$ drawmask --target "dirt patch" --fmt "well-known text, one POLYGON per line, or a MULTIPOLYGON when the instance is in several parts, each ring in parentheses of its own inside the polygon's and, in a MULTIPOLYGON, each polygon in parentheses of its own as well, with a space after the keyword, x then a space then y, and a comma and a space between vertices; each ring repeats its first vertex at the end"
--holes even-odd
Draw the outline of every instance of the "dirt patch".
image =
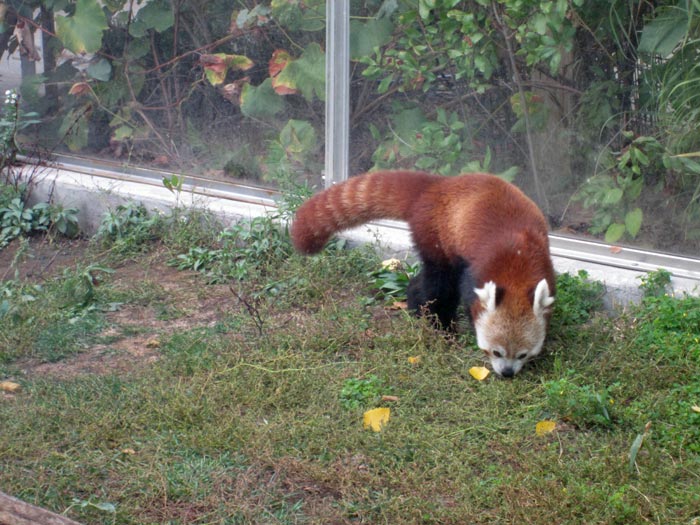
MULTIPOLYGON (((239 308, 239 302, 227 285, 206 285, 200 275, 194 272, 180 271, 166 264, 170 256, 162 249, 156 249, 144 259, 124 263, 116 267, 105 263, 98 264, 111 268, 115 273, 98 275, 118 294, 126 297, 125 302, 113 304, 114 310, 105 313, 106 328, 94 337, 96 343, 76 354, 57 362, 45 362, 30 358, 17 361, 15 365, 27 375, 48 376, 59 379, 67 379, 86 374, 123 374, 135 371, 158 360, 161 354, 161 341, 176 331, 213 326, 222 320, 230 310, 239 308)), ((0 252, 0 275, 7 279, 16 277, 25 282, 43 282, 69 268, 88 261, 91 257, 88 241, 78 240, 52 243, 41 239, 31 239, 24 247, 16 241, 0 252)))
POLYGON ((0 250, 0 281, 13 279, 28 280, 35 282, 40 282, 60 273, 63 269, 74 266, 83 258, 88 246, 88 241, 83 239, 52 241, 44 236, 30 237, 27 241, 14 240, 6 247, 0 250))

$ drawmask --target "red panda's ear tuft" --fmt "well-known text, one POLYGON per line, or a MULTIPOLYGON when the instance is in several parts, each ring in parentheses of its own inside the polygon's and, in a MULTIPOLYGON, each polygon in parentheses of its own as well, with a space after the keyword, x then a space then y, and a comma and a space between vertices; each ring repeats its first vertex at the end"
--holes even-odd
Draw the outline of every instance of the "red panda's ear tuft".
POLYGON ((547 310, 553 303, 555 299, 550 293, 549 286, 546 279, 542 279, 535 288, 533 306, 533 311, 537 317, 543 317, 547 311, 547 310))
POLYGON ((496 285, 493 281, 489 281, 481 288, 475 288, 474 290, 481 304, 482 308, 488 312, 495 311, 497 299, 497 289, 496 285))

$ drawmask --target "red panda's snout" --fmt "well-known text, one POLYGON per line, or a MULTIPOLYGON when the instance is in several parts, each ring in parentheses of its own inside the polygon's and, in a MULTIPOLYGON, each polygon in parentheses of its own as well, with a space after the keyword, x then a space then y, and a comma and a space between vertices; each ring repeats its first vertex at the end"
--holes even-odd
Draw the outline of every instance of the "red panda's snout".
POLYGON ((483 350, 490 360, 493 370, 502 377, 510 378, 517 374, 527 362, 541 353, 546 333, 548 311, 554 300, 546 280, 542 279, 536 287, 532 307, 524 310, 510 309, 505 305, 498 305, 496 300, 497 288, 495 283, 487 282, 483 288, 475 289, 479 306, 474 324, 478 346, 483 350))

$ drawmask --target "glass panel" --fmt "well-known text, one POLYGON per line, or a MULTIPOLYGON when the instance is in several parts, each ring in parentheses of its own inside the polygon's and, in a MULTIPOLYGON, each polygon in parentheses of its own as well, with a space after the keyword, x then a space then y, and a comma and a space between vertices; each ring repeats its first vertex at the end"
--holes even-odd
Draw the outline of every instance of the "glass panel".
POLYGON ((494 1, 374 2, 352 0, 351 25, 352 84, 351 99, 351 174, 379 168, 410 168, 451 175, 472 171, 491 171, 517 183, 542 207, 556 233, 697 256, 700 251, 700 76, 696 58, 700 48, 700 25, 687 23, 699 15, 694 3, 578 0, 570 1, 494 1))
POLYGON ((2 61, 2 89, 20 88, 23 112, 36 112, 42 123, 23 129, 22 138, 26 151, 69 154, 121 165, 154 167, 165 171, 229 181, 240 180, 267 185, 298 178, 320 181, 323 163, 325 57, 325 1, 185 1, 147 0, 139 3, 125 0, 10 1, 0 41, 0 51, 12 59, 2 61), (18 45, 23 54, 19 76, 18 45), (10 64, 16 75, 7 76, 10 64))

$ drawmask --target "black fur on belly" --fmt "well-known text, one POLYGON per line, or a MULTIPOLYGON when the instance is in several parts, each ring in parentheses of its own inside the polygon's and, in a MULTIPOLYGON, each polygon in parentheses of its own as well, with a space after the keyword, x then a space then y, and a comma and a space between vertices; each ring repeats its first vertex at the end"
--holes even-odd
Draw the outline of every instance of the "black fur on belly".
POLYGON ((453 329, 457 314, 458 307, 462 304, 468 307, 475 298, 473 279, 466 262, 462 261, 455 265, 438 264, 423 260, 422 268, 419 274, 410 281, 407 292, 408 309, 419 315, 428 315, 435 316, 443 329, 453 329))

